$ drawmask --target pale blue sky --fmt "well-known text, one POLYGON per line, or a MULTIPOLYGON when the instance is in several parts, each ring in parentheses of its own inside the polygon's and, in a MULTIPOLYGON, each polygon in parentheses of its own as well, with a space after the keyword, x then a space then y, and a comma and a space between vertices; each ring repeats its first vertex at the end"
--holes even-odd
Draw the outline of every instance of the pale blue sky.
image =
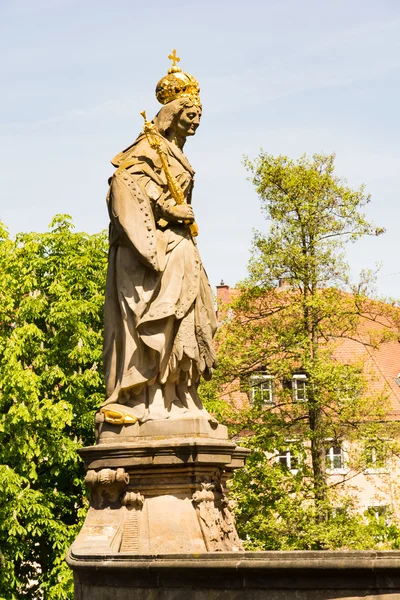
POLYGON ((258 201, 241 163, 243 153, 254 159, 260 147, 273 154, 283 153, 295 158, 304 152, 337 152, 337 171, 355 187, 364 181, 373 198, 367 215, 388 230, 385 236, 353 245, 348 254, 353 273, 382 261, 378 284, 379 293, 400 298, 399 230, 400 214, 400 128, 398 115, 400 102, 400 2, 396 0, 313 0, 181 1, 95 0, 0 0, 0 72, 2 87, 0 124, 2 179, 1 218, 12 231, 45 230, 54 213, 71 213, 78 229, 94 233, 108 226, 105 198, 112 157, 134 140, 142 126, 141 109, 155 115, 159 107, 154 95, 155 85, 168 68, 167 56, 175 46, 181 59, 180 65, 200 81, 204 117, 195 138, 189 139, 185 151, 196 172, 194 208, 200 228, 199 247, 213 286, 222 278, 231 285, 245 276, 252 228, 265 228, 258 201))

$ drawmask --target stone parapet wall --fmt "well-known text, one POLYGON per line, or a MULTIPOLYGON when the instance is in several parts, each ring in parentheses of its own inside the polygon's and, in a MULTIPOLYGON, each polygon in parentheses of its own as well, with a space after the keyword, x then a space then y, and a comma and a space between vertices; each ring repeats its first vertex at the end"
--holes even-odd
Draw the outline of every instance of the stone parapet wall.
POLYGON ((330 552, 294 551, 290 552, 229 553, 188 555, 182 554, 135 557, 120 553, 118 557, 96 556, 76 557, 70 551, 68 561, 75 573, 75 600, 286 600, 376 600, 400 600, 400 551, 375 552, 338 551, 330 552))

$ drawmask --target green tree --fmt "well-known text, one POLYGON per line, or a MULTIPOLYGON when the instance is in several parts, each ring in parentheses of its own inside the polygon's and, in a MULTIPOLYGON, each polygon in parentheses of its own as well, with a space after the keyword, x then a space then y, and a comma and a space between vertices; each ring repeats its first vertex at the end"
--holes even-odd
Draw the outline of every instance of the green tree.
MULTIPOLYGON (((283 156, 274 157, 262 152, 255 162, 245 161, 260 199, 262 209, 269 223, 268 233, 255 232, 248 279, 241 285, 233 309, 234 318, 227 318, 219 333, 220 384, 233 386, 239 381, 242 390, 251 390, 253 373, 264 369, 277 384, 274 391, 275 405, 267 405, 253 392, 253 403, 249 412, 240 415, 240 423, 231 422, 236 434, 241 428, 254 434, 243 442, 254 449, 247 468, 238 474, 234 487, 241 502, 238 511, 242 533, 250 538, 249 529, 254 533, 253 543, 262 548, 340 547, 335 524, 327 535, 326 522, 335 503, 351 504, 350 500, 336 497, 337 485, 330 487, 327 475, 327 446, 335 447, 344 439, 372 439, 383 435, 382 426, 388 405, 386 390, 373 390, 361 355, 344 362, 337 359, 337 350, 342 340, 352 338, 372 348, 395 334, 398 318, 397 308, 368 299, 369 279, 366 275, 357 287, 351 286, 343 252, 345 244, 366 236, 376 236, 384 231, 368 222, 362 211, 370 199, 362 187, 355 191, 334 174, 334 155, 302 156, 297 162, 283 156), (275 467, 274 452, 286 446, 291 439, 292 451, 298 455, 295 473, 275 467), (291 379, 295 373, 306 386, 297 397, 291 379), (379 315, 382 319, 383 327, 373 327, 379 315), (283 530, 293 532, 291 541, 284 535, 283 530), (302 534, 309 542, 301 541, 302 534)), ((352 469, 363 468, 360 460, 352 469)), ((354 544, 359 547, 360 538, 354 544)))
POLYGON ((93 415, 104 394, 101 359, 103 299, 107 258, 106 234, 89 235, 75 232, 69 216, 55 216, 47 233, 21 233, 11 240, 4 225, 0 231, 0 560, 0 597, 9 600, 25 598, 68 599, 73 597, 71 573, 64 562, 66 550, 77 534, 85 502, 83 483, 83 469, 76 450, 83 445, 93 443, 93 415))

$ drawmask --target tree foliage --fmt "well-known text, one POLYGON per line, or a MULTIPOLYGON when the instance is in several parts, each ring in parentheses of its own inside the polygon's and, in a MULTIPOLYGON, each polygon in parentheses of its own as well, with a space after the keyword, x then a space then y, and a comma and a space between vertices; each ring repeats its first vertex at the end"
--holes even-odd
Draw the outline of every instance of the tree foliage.
MULTIPOLYGON (((238 474, 233 487, 239 500, 238 518, 242 533, 249 538, 249 547, 265 548, 298 548, 367 547, 373 536, 361 531, 362 518, 353 511, 352 518, 331 520, 332 508, 341 505, 348 515, 353 501, 337 493, 339 485, 327 476, 327 446, 340 444, 343 439, 360 444, 386 435, 384 422, 389 403, 387 390, 370 384, 374 375, 368 372, 365 357, 359 352, 343 361, 339 351, 344 339, 372 349, 397 334, 398 309, 368 298, 369 281, 366 275, 358 286, 351 285, 344 257, 345 244, 367 235, 375 236, 384 232, 367 221, 363 211, 370 199, 363 187, 354 191, 334 173, 334 155, 302 156, 297 162, 284 156, 273 157, 262 152, 255 162, 245 160, 269 224, 268 233, 255 232, 248 279, 239 286, 239 292, 230 310, 220 308, 226 317, 219 333, 219 389, 231 392, 234 387, 250 392, 252 373, 266 371, 275 381, 275 404, 271 406, 257 399, 253 391, 253 403, 249 411, 242 411, 238 420, 230 418, 234 431, 252 435, 243 441, 253 449, 247 468, 238 474), (274 452, 288 446, 288 439, 298 457, 296 473, 276 468, 274 452), (294 401, 292 382, 293 373, 306 377, 306 401, 294 401), (347 523, 346 528, 337 529, 337 520, 347 523)), ((349 466, 349 478, 364 468, 361 453, 349 466)))
POLYGON ((0 232, 0 538, 0 597, 10 600, 25 598, 72 599, 71 574, 64 561, 66 550, 77 534, 84 505, 83 470, 76 449, 93 441, 93 415, 104 394, 101 359, 103 299, 107 258, 106 234, 89 235, 75 232, 69 216, 55 216, 47 233, 20 233, 12 240, 3 225, 0 232))

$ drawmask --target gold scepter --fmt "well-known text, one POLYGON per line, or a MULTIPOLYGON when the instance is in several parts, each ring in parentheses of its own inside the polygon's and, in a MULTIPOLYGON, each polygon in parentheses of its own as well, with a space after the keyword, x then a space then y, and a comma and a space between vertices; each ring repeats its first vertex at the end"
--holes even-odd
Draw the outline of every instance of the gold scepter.
MULTIPOLYGON (((146 111, 140 113, 144 120, 143 132, 144 132, 151 148, 155 150, 160 158, 163 169, 165 173, 169 190, 177 205, 181 205, 185 203, 185 199, 182 188, 176 179, 172 174, 165 155, 162 149, 161 135, 157 131, 154 124, 146 119, 146 111)), ((198 234, 198 226, 196 222, 183 221, 188 225, 192 237, 196 237, 198 234)))

